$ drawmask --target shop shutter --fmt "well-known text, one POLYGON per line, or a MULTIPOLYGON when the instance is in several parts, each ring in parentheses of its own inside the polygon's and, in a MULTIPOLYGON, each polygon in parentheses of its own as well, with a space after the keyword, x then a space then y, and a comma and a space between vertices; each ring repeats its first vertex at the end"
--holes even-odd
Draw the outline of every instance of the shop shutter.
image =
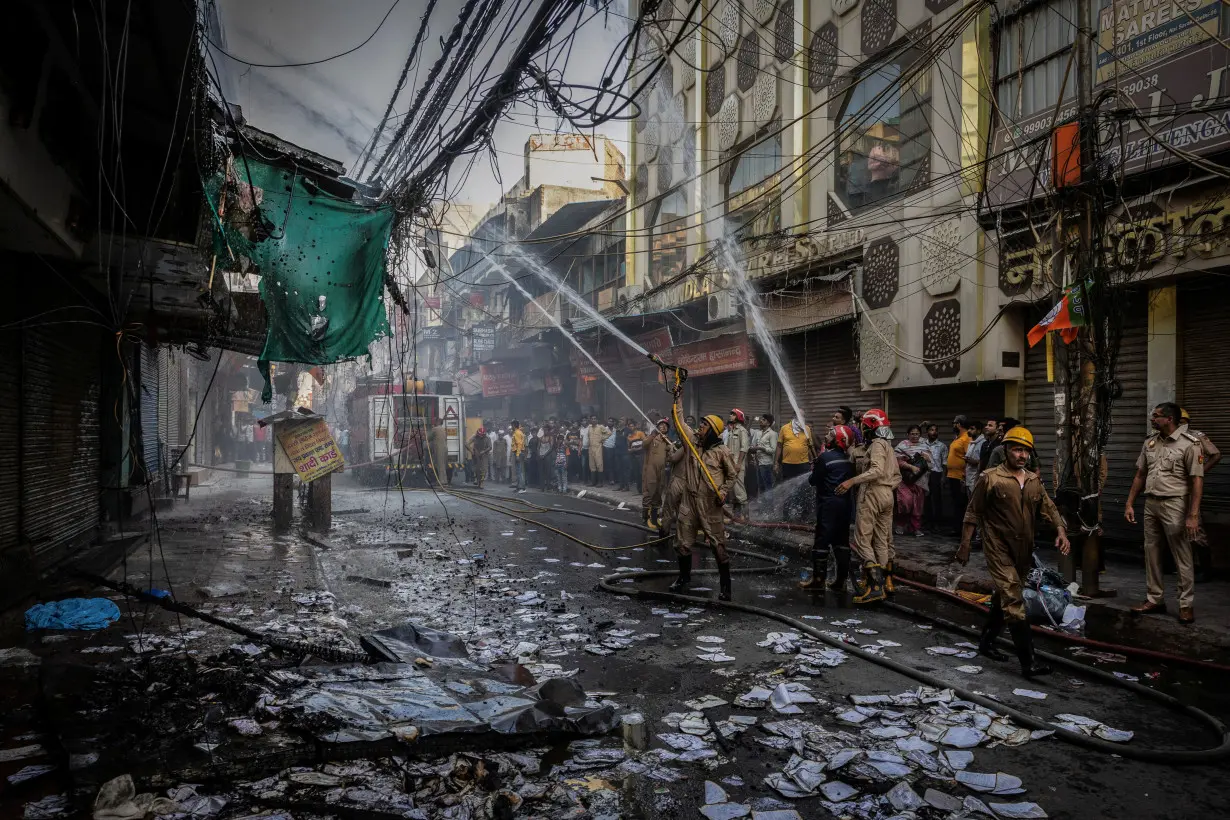
POLYGON ((604 422, 609 417, 621 418, 631 416, 643 423, 642 413, 656 406, 660 410, 669 404, 669 398, 664 389, 656 381, 657 370, 649 368, 635 368, 631 369, 614 369, 610 371, 612 377, 628 396, 627 398, 608 380, 602 379, 604 398, 601 415, 604 422))
POLYGON ((1002 418, 1005 406, 1005 388, 1003 382, 985 382, 974 384, 954 384, 887 391, 887 412, 897 438, 904 438, 910 424, 922 424, 925 420, 939 425, 941 439, 949 443, 954 437, 951 423, 954 417, 962 414, 973 420, 984 420, 989 417, 1002 418))
MULTIPOLYGON (((1047 355, 1047 344, 1045 340, 1025 350, 1025 377, 1023 395, 1023 422, 1034 437, 1036 454, 1039 461, 1040 476, 1045 486, 1053 496, 1055 490, 1054 459, 1057 443, 1057 427, 1055 418, 1054 385, 1048 378, 1047 355)), ((1044 315, 1040 311, 1026 323, 1029 328, 1035 325, 1044 315)))
POLYGON ((138 388, 139 411, 142 440, 141 451, 145 469, 149 477, 141 472, 141 465, 136 465, 136 481, 142 484, 155 481, 159 473, 159 401, 161 381, 159 355, 157 349, 142 345, 140 349, 140 370, 138 388))
POLYGON ((28 580, 31 573, 28 552, 21 547, 19 535, 21 516, 21 462, 19 450, 21 442, 21 397, 20 382, 22 370, 21 332, 14 330, 0 332, 0 408, 0 449, 10 461, 6 468, 0 471, 0 606, 5 607, 28 591, 28 580))
MULTIPOLYGON (((1181 369, 1178 400, 1191 416, 1193 429, 1203 432, 1222 450, 1225 458, 1230 458, 1230 411, 1225 397, 1230 396, 1230 368, 1225 367, 1224 352, 1230 349, 1230 317, 1221 298, 1224 288, 1224 278, 1202 279, 1180 285, 1178 293, 1178 308, 1181 369)), ((1226 537, 1230 534, 1230 462, 1224 462, 1205 477, 1202 513, 1214 549, 1227 543, 1226 537)), ((1227 564, 1223 545, 1214 562, 1222 566, 1227 564)))
POLYGON ((759 367, 753 369, 700 377, 687 381, 685 390, 691 387, 696 393, 697 415, 717 414, 726 422, 732 408, 738 407, 744 411, 748 419, 771 411, 770 402, 772 372, 764 355, 758 351, 759 367))
POLYGON ((1106 450, 1108 477, 1103 493, 1103 529, 1108 540, 1139 545, 1142 538, 1140 525, 1133 527, 1124 522, 1123 510, 1135 473, 1135 463, 1148 430, 1147 384, 1148 312, 1146 293, 1134 292, 1123 303, 1123 331, 1115 375, 1122 388, 1121 397, 1113 404, 1111 416, 1111 431, 1106 450))
POLYGON ((71 547, 92 536, 99 520, 100 422, 99 398, 100 392, 98 351, 104 349, 101 339, 92 331, 65 328, 25 330, 23 337, 21 395, 21 442, 22 539, 32 548, 41 567, 57 561, 71 547))
MULTIPOLYGON (((841 323, 781 337, 786 372, 791 379, 804 414, 816 435, 822 435, 834 411, 840 406, 848 406, 857 411, 879 406, 882 401, 881 390, 863 390, 860 382, 859 365, 854 343, 854 328, 851 323, 841 323)), ((792 414, 784 388, 778 392, 777 413, 779 423, 787 421, 792 414)), ((771 369, 767 356, 762 364, 762 369, 771 369)))

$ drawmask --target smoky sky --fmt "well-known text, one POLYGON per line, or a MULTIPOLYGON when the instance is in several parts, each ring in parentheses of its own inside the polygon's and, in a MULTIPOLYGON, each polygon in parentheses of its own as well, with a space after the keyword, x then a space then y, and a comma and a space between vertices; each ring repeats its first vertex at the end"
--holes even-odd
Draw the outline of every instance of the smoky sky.
MULTIPOLYGON (((392 93, 427 4, 427 0, 400 0, 379 32, 357 52, 319 65, 290 68, 254 68, 219 56, 226 90, 242 108, 249 124, 341 162, 350 170, 369 139, 392 93)), ((305 62, 337 54, 362 42, 373 30, 394 0, 217 0, 227 51, 248 61, 266 63, 305 62)), ((558 120, 545 110, 537 119, 531 107, 517 104, 495 129, 496 168, 486 156, 480 156, 465 182, 461 182, 461 161, 456 165, 449 190, 457 202, 492 203, 524 174, 523 146, 529 134, 555 131, 558 120)), ((603 67, 627 30, 626 0, 615 0, 608 14, 598 14, 578 31, 565 77, 568 82, 597 84, 603 67)), ((404 112, 427 72, 462 5, 462 0, 437 0, 420 58, 392 114, 404 112)), ((494 53, 492 76, 504 67, 511 44, 491 44, 479 53, 479 65, 494 53)), ((616 120, 598 129, 626 151, 627 125, 616 120)), ((587 4, 585 18, 594 13, 587 4)))

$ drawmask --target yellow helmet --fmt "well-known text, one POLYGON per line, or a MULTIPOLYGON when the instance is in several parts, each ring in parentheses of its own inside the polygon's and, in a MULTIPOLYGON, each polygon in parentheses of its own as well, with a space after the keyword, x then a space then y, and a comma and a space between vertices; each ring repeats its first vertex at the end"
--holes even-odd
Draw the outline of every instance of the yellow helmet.
POLYGON ((1181 408, 1180 419, 1180 423, 1190 423, 1190 417, 1188 412, 1185 408, 1181 408))
POLYGON ((1029 430, 1021 426, 1017 426, 1010 429, 1004 438, 1003 442, 1006 447, 1011 444, 1018 444, 1026 446, 1032 449, 1034 445, 1033 437, 1029 430))
POLYGON ((707 422, 716 435, 720 436, 722 434, 725 425, 721 418, 715 414, 704 416, 703 420, 707 422))

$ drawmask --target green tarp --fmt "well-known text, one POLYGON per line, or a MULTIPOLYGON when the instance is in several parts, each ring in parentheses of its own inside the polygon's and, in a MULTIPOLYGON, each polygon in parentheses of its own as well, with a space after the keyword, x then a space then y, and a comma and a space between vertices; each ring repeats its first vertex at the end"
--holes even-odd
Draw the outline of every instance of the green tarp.
MULTIPOLYGON (((232 192, 223 236, 216 242, 219 264, 231 257, 248 257, 260 279, 260 293, 267 312, 267 338, 258 363, 265 380, 262 399, 267 402, 273 397, 269 377, 269 362, 293 362, 320 365, 367 355, 370 342, 390 334, 383 292, 386 268, 386 251, 395 213, 391 207, 372 209, 342 200, 317 189, 300 171, 263 164, 250 158, 235 160, 232 173, 243 193, 232 192), (238 213, 252 201, 247 192, 249 179, 258 192, 258 210, 238 213), (234 228, 246 223, 250 240, 234 228)), ((209 193, 215 210, 223 177, 219 175, 209 193)))

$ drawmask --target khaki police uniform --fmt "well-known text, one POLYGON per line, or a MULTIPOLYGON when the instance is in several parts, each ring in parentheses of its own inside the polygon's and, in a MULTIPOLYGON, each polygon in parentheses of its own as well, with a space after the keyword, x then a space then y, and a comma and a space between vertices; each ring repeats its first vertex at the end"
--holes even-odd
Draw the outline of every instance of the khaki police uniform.
POLYGON ((672 445, 666 436, 655 430, 645 439, 644 452, 644 461, 642 467, 642 505, 645 510, 662 507, 666 461, 672 445))
POLYGON ((739 505, 746 504, 748 500, 745 484, 747 462, 750 456, 750 433, 744 424, 730 424, 728 439, 726 445, 736 466, 736 477, 733 489, 733 501, 739 505), (742 454, 743 464, 739 463, 742 454))
MULTIPOLYGON (((1207 471, 1215 458, 1220 456, 1220 450, 1204 432, 1190 429, 1186 432, 1198 438, 1204 461, 1205 470, 1207 471)), ((1206 551, 1203 556, 1208 559, 1208 537, 1203 525, 1203 520, 1201 515, 1200 526, 1195 537, 1191 540, 1194 547, 1204 547, 1206 551)), ((1201 570, 1208 572, 1212 567, 1204 566, 1201 570)), ((1200 564, 1200 556, 1196 555, 1196 565, 1200 564)))
POLYGON ((1167 437, 1155 432, 1146 440, 1136 463, 1137 471, 1146 470, 1144 516, 1144 543, 1148 604, 1164 604, 1164 594, 1161 551, 1165 545, 1173 555, 1178 575, 1178 595, 1180 608, 1192 608, 1194 599, 1194 576, 1191 542, 1185 526, 1189 503, 1190 479, 1203 476, 1204 457, 1198 437, 1189 432, 1184 424, 1167 437))
POLYGON ((855 516, 855 542, 852 547, 862 562, 887 566, 893 555, 892 536, 892 521, 895 489, 901 482, 900 471, 891 445, 887 439, 875 436, 867 446, 867 468, 850 480, 853 487, 862 487, 857 497, 855 516))
POLYGON ((604 472, 603 453, 603 442, 611 435, 611 430, 604 425, 594 424, 589 427, 588 441, 589 445, 589 464, 591 473, 600 473, 604 472))

